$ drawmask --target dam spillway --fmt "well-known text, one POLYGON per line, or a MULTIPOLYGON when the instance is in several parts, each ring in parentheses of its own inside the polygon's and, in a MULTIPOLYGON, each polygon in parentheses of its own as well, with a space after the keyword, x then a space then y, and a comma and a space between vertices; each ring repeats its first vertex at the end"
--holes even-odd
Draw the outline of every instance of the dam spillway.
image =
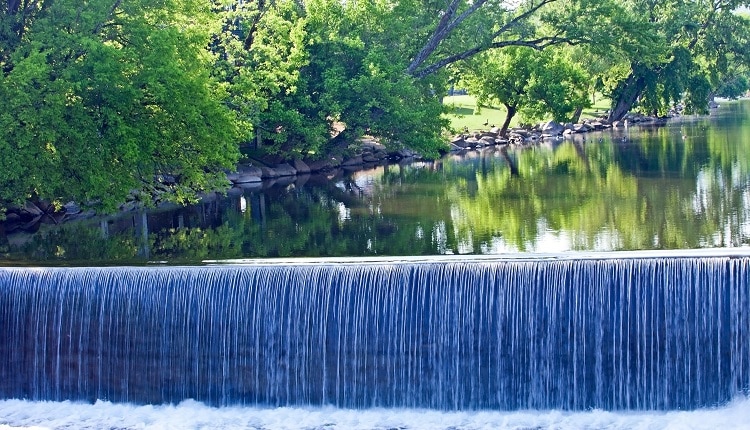
POLYGON ((161 404, 193 399, 212 405, 331 405, 344 408, 425 408, 441 410, 488 410, 551 409, 661 410, 688 409, 724 404, 750 388, 750 257, 695 257, 552 259, 483 261, 455 260, 445 261, 228 265, 193 267, 64 268, 0 268, 0 397, 36 400, 81 400, 161 404))

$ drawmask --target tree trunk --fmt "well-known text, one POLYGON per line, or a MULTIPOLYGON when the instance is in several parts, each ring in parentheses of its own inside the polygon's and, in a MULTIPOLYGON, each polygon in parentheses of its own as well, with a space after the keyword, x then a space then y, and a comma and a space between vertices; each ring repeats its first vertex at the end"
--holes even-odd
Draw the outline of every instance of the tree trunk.
POLYGON ((511 106, 505 105, 505 106, 507 110, 507 114, 503 124, 499 133, 501 135, 505 135, 509 127, 511 121, 517 112, 517 110, 516 106, 511 106))
POLYGON ((583 107, 578 106, 580 107, 577 107, 573 114, 571 118, 571 122, 574 123, 578 123, 582 114, 583 108, 583 107))
POLYGON ((646 86, 646 82, 642 75, 636 71, 632 71, 623 84, 622 88, 614 102, 613 106, 609 114, 608 119, 609 122, 619 121, 629 112, 646 86))

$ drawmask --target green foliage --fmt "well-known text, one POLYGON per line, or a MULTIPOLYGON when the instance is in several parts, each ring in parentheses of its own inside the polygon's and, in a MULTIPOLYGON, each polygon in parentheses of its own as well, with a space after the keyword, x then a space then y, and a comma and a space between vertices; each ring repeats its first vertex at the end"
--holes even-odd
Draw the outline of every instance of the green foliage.
POLYGON ((18 202, 33 195, 56 201, 74 200, 93 203, 110 211, 132 190, 149 189, 159 175, 168 174, 178 178, 179 186, 171 197, 182 202, 193 200, 196 192, 221 186, 226 181, 222 170, 233 165, 237 157, 235 115, 223 105, 224 91, 208 74, 211 59, 204 48, 209 40, 209 11, 198 2, 191 0, 167 0, 159 2, 91 2, 83 9, 77 1, 38 2, 40 8, 24 21, 15 14, 5 12, 3 30, 8 31, 8 21, 17 20, 11 27, 15 38, 3 39, 1 48, 0 99, 5 101, 0 117, 0 126, 4 131, 0 139, 0 202, 18 202))
POLYGON ((307 76, 320 79, 309 79, 308 88, 315 104, 322 111, 319 115, 345 124, 344 138, 355 138, 365 133, 380 137, 386 146, 394 147, 405 146, 415 149, 426 155, 436 155, 437 150, 446 147, 441 133, 448 123, 441 115, 442 109, 440 98, 447 87, 444 77, 440 74, 423 79, 417 79, 404 73, 409 59, 408 41, 413 17, 405 14, 415 5, 407 2, 400 6, 378 1, 350 2, 343 3, 329 0, 315 0, 306 3, 308 11, 308 30, 310 34, 310 64, 301 71, 307 76))
POLYGON ((467 66, 463 81, 471 93, 476 95, 478 104, 500 103, 507 107, 508 115, 502 129, 503 133, 517 111, 525 121, 538 120, 550 116, 559 121, 567 121, 577 107, 586 107, 590 103, 588 95, 589 79, 583 69, 558 52, 550 50, 539 52, 529 48, 513 47, 495 51, 490 51, 474 58, 467 66))
POLYGON ((622 3, 622 10, 633 17, 633 22, 641 22, 640 30, 634 32, 635 27, 622 27, 629 33, 659 42, 650 46, 649 51, 662 53, 664 55, 644 57, 631 50, 621 50, 626 68, 619 67, 618 78, 611 80, 613 106, 610 120, 618 119, 638 102, 640 109, 649 113, 663 113, 675 103, 684 102, 690 112, 705 112, 710 95, 726 80, 729 64, 746 63, 749 25, 747 19, 734 12, 738 6, 747 5, 747 1, 722 0, 711 2, 684 2, 675 0, 660 2, 632 0, 622 3), (628 70, 624 76, 622 70, 628 70))
POLYGON ((722 82, 718 89, 715 91, 717 96, 731 99, 735 99, 746 94, 749 89, 750 91, 750 80, 748 75, 739 74, 731 77, 728 77, 726 81, 722 82))
POLYGON ((213 51, 218 53, 214 74, 227 84, 230 105, 239 115, 245 143, 252 141, 259 145, 263 153, 296 156, 317 152, 328 139, 329 125, 312 100, 307 78, 300 72, 309 62, 309 53, 306 46, 308 39, 305 12, 298 3, 293 1, 261 2, 229 1, 216 4, 215 8, 222 24, 221 30, 214 37, 213 51))
POLYGON ((459 69, 445 67, 468 60, 464 79, 481 101, 505 104, 510 118, 517 113, 526 121, 549 117, 564 121, 588 103, 588 94, 597 91, 613 99, 613 117, 638 105, 648 112, 664 113, 677 101, 693 112, 703 111, 711 94, 738 95, 747 87, 750 34, 749 17, 732 12, 747 1, 542 0, 511 2, 481 0, 421 1, 258 0, 214 0, 207 3, 196 0, 94 0, 83 4, 69 0, 0 3, 0 128, 0 209, 33 196, 60 202, 75 200, 113 210, 131 191, 151 191, 159 177, 171 175, 179 181, 168 196, 181 202, 194 200, 197 192, 220 187, 239 156, 238 143, 269 157, 314 158, 343 147, 363 134, 373 135, 392 148, 406 146, 431 156, 446 148, 444 134, 448 124, 440 101, 450 80, 454 83, 459 69), (345 129, 333 140, 334 129, 345 129))

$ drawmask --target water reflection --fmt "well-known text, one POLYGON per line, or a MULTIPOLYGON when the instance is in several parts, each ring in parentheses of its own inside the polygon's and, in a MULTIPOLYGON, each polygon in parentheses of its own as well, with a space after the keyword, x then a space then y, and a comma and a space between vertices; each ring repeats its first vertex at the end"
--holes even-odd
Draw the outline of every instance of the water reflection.
POLYGON ((267 189, 233 189, 226 198, 210 198, 197 206, 127 214, 122 216, 42 228, 35 234, 10 234, 0 237, 0 252, 9 262, 21 260, 112 263, 155 261, 192 262, 207 259, 311 256, 426 255, 459 253, 492 254, 508 252, 552 252, 574 250, 640 250, 747 246, 750 240, 750 102, 728 103, 709 117, 676 119, 664 125, 646 126, 552 141, 527 150, 498 148, 449 156, 436 162, 383 166, 330 178, 313 176, 279 183, 267 189))

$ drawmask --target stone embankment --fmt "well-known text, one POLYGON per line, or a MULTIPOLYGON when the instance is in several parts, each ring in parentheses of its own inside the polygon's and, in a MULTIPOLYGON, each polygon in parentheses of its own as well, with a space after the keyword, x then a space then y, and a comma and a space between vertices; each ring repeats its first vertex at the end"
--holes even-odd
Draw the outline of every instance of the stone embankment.
POLYGON ((587 119, 578 123, 568 123, 564 124, 553 121, 549 121, 529 127, 512 128, 502 135, 499 128, 493 127, 486 131, 464 132, 453 137, 450 142, 450 151, 461 151, 475 149, 479 149, 490 146, 525 146, 532 145, 546 139, 561 139, 567 136, 611 129, 623 129, 629 125, 665 122, 667 118, 660 118, 635 114, 629 114, 623 120, 610 123, 604 118, 587 119))
MULTIPOLYGON (((389 151, 375 139, 366 137, 359 140, 355 146, 358 150, 348 157, 340 156, 332 156, 316 161, 295 160, 270 166, 257 161, 238 164, 237 171, 226 174, 229 180, 234 186, 239 186, 301 175, 333 172, 339 169, 356 170, 383 163, 422 158, 419 155, 407 149, 396 151, 389 151)), ((559 139, 571 135, 611 129, 620 129, 636 124, 665 122, 667 118, 659 118, 630 113, 623 120, 610 123, 604 118, 587 119, 579 123, 571 123, 563 124, 552 121, 544 122, 532 127, 514 128, 501 135, 498 128, 494 127, 484 131, 465 132, 454 136, 449 143, 448 152, 452 152, 479 149, 490 146, 525 146, 534 144, 545 139, 559 139)))
POLYGON ((356 170, 378 164, 412 159, 419 156, 408 148, 396 151, 388 151, 385 146, 379 143, 375 139, 366 137, 359 140, 355 145, 357 149, 350 157, 335 155, 313 161, 295 160, 270 166, 259 162, 240 163, 237 167, 237 171, 228 173, 227 177, 231 183, 238 186, 286 177, 309 174, 326 173, 340 169, 349 170, 356 170))

